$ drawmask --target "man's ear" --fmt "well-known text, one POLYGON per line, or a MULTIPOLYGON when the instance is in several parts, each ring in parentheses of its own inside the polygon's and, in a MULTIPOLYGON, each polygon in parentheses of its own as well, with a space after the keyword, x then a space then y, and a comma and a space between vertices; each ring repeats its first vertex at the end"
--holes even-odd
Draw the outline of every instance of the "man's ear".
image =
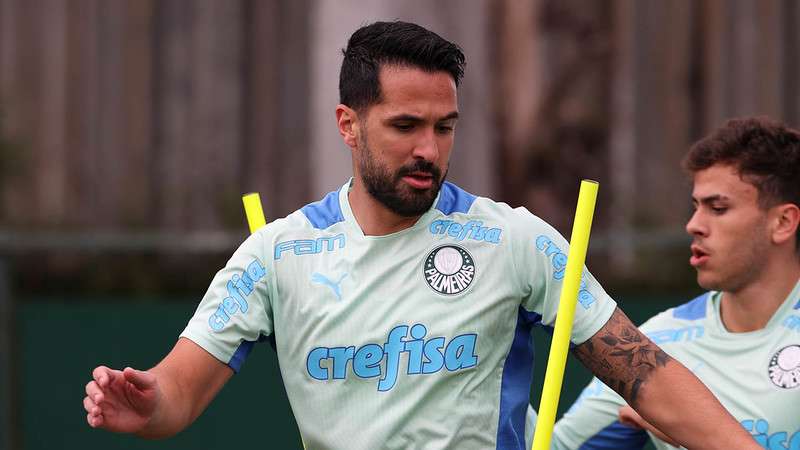
POLYGON ((342 137, 344 142, 348 147, 353 148, 357 147, 359 128, 358 116, 356 111, 347 106, 339 103, 336 108, 336 116, 339 133, 342 137))
POLYGON ((774 227, 772 231, 772 238, 775 243, 780 244, 795 237, 800 223, 800 209, 797 205, 790 203, 786 203, 774 206, 774 227))

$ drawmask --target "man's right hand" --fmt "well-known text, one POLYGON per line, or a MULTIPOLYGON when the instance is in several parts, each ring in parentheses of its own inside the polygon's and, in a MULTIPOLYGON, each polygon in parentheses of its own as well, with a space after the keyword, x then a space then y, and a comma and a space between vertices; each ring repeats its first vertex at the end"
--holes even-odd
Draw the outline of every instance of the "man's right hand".
POLYGON ((143 429, 151 419, 156 407, 162 396, 155 373, 140 371, 128 367, 121 371, 112 369, 105 366, 99 366, 93 370, 93 380, 86 385, 86 396, 83 401, 84 407, 87 412, 87 423, 94 428, 100 428, 115 432, 130 433, 136 433, 143 429))

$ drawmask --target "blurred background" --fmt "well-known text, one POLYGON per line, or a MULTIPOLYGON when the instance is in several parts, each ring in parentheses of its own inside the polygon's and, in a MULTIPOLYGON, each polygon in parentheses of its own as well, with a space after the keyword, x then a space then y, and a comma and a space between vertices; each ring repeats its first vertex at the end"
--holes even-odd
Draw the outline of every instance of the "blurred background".
MULTIPOLYGON (((213 276, 248 232, 239 196, 260 191, 268 220, 280 217, 340 186, 350 174, 350 154, 338 135, 334 120, 341 50, 356 27, 377 20, 414 20, 462 46, 467 57, 466 77, 459 93, 461 115, 449 178, 471 192, 530 209, 569 237, 580 178, 596 179, 601 185, 587 264, 636 322, 697 294, 683 226, 690 213, 690 186, 678 164, 690 144, 734 116, 767 115, 796 127, 800 121, 800 4, 792 0, 408 0, 0 0, 0 449, 115 448, 211 449, 253 444, 262 448, 301 448, 272 349, 262 345, 200 420, 171 441, 148 442, 88 429, 81 402, 92 368, 99 364, 149 368, 171 348, 213 276)), ((570 362, 560 410, 567 408, 590 377, 570 362)), ((537 332, 537 368, 532 397, 536 406, 550 337, 537 332)))

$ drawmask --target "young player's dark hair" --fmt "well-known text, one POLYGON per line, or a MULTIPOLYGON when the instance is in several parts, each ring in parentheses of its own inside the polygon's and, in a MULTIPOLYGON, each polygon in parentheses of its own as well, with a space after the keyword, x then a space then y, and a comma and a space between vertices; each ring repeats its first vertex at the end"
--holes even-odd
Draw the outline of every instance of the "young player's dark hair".
POLYGON ((444 71, 450 74, 458 87, 464 73, 465 59, 463 52, 457 45, 416 24, 399 21, 392 22, 377 22, 360 28, 353 33, 343 51, 344 57, 341 68, 339 85, 340 103, 359 111, 381 101, 381 92, 379 80, 379 73, 382 65, 397 65, 417 68, 430 72, 444 71))
MULTIPOLYGON (((791 203, 800 206, 800 132, 765 117, 731 119, 724 125, 693 145, 683 161, 683 168, 691 174, 718 164, 729 165, 735 168, 744 180, 755 186, 758 191, 759 204, 763 209, 782 203, 791 203)), ((800 249, 800 227, 798 229, 796 246, 800 249)))

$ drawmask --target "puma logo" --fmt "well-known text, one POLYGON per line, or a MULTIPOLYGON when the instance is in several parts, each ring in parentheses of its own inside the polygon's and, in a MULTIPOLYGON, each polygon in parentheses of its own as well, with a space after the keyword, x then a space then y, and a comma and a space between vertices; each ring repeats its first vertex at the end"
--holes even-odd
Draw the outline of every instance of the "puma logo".
POLYGON ((338 300, 341 300, 341 294, 340 285, 343 279, 347 277, 348 273, 344 273, 339 279, 338 281, 334 282, 325 276, 319 273, 314 272, 311 277, 311 281, 320 284, 330 287, 333 292, 336 296, 338 300))

